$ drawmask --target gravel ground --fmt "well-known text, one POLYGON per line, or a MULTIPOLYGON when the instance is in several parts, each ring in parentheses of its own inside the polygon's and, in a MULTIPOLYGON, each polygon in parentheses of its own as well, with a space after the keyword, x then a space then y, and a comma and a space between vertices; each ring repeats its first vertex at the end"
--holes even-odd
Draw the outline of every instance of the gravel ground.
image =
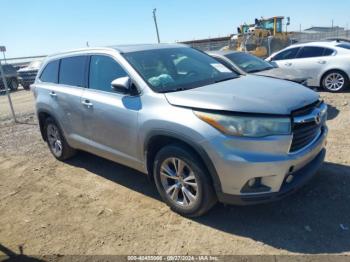
POLYGON ((13 94, 15 109, 21 113, 20 120, 28 124, 13 124, 8 118, 7 100, 5 96, 0 97, 0 252, 6 249, 18 253, 20 246, 25 254, 33 255, 54 254, 202 254, 238 254, 242 255, 253 254, 275 255, 284 254, 350 254, 350 140, 349 136, 350 118, 350 93, 336 94, 320 93, 329 105, 329 133, 326 162, 312 181, 295 194, 278 202, 257 206, 239 207, 218 205, 204 217, 196 219, 184 218, 170 211, 166 205, 161 202, 153 185, 149 183, 146 176, 134 170, 86 153, 79 153, 77 157, 65 163, 57 161, 52 157, 46 145, 41 139, 33 112, 33 100, 31 92, 19 91, 13 94))

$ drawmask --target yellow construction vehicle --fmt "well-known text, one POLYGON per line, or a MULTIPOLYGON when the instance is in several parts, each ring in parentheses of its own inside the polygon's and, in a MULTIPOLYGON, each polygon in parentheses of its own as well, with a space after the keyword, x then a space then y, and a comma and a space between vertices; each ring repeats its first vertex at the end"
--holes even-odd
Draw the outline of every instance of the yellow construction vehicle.
MULTIPOLYGON (((237 28, 238 34, 233 36, 230 41, 230 45, 223 48, 225 50, 229 49, 230 50, 244 51, 260 57, 266 57, 275 52, 289 45, 290 43, 289 33, 287 31, 283 32, 283 24, 284 16, 274 16, 276 17, 256 19, 254 24, 244 24, 237 28)), ((290 23, 289 16, 287 19, 286 28, 290 23)))

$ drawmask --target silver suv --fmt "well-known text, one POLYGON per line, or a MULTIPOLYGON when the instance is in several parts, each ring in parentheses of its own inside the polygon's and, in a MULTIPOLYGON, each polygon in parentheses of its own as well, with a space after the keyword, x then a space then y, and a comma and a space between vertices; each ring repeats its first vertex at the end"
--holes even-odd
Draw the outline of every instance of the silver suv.
POLYGON ((298 84, 266 77, 249 75, 244 76, 232 71, 206 54, 183 45, 162 44, 158 45, 139 45, 84 49, 51 56, 46 59, 32 87, 36 100, 36 107, 42 136, 57 159, 66 160, 80 150, 87 151, 146 173, 155 183, 161 197, 174 211, 186 216, 200 216, 211 208, 217 201, 241 205, 265 202, 281 198, 305 184, 316 172, 324 160, 325 152, 327 107, 319 98, 318 94, 298 84))

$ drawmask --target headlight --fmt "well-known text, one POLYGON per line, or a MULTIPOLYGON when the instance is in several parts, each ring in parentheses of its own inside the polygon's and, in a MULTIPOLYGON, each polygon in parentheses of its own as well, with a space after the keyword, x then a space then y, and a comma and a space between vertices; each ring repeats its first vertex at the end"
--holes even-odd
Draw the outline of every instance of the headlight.
POLYGON ((195 115, 215 128, 224 133, 228 135, 240 136, 253 137, 259 137, 275 135, 287 135, 291 133, 291 122, 290 118, 284 117, 261 117, 239 116, 233 116, 210 113, 202 112, 198 111, 194 111, 195 115))

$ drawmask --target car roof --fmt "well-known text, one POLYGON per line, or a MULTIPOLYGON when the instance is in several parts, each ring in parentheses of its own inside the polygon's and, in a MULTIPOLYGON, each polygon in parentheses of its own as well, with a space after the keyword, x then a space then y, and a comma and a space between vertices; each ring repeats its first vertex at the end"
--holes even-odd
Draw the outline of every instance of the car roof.
POLYGON ((289 48, 296 47, 311 46, 328 47, 332 48, 337 47, 337 45, 341 44, 343 42, 335 41, 319 41, 317 42, 299 43, 289 46, 289 48))
POLYGON ((189 46, 184 44, 179 44, 175 43, 177 44, 143 44, 121 45, 117 45, 105 47, 91 47, 79 49, 70 50, 63 52, 52 54, 46 58, 51 59, 55 57, 59 57, 68 55, 72 54, 78 54, 78 53, 82 54, 91 52, 96 51, 116 51, 120 53, 125 53, 141 51, 152 50, 156 49, 177 48, 185 47, 189 48, 189 46))
POLYGON ((134 44, 132 45, 120 45, 112 46, 110 47, 121 53, 124 53, 142 51, 158 49, 175 48, 188 47, 187 45, 183 44, 134 44))

